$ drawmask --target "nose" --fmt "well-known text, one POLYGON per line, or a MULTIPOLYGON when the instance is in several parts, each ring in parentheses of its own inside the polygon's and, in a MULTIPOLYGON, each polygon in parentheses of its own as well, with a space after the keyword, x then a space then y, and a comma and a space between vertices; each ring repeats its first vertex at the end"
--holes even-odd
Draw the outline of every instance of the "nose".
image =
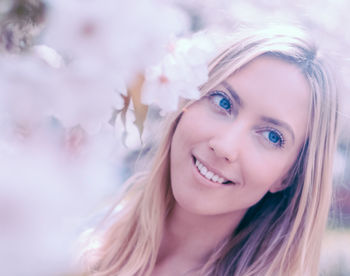
POLYGON ((210 149, 214 152, 217 157, 224 158, 228 163, 233 163, 237 161, 243 149, 245 141, 244 134, 245 136, 245 131, 243 126, 238 124, 237 125, 237 121, 232 124, 232 121, 230 126, 226 126, 221 130, 216 132, 212 138, 210 139, 208 144, 210 149))

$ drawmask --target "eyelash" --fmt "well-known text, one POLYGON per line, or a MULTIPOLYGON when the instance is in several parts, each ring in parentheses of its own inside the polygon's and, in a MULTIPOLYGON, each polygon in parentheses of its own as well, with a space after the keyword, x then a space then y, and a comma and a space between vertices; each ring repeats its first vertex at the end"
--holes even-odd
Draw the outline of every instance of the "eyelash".
POLYGON ((267 136, 263 135, 267 142, 273 146, 274 147, 279 148, 283 148, 285 144, 285 139, 283 135, 279 130, 272 128, 267 128, 261 131, 260 132, 260 133, 264 133, 265 132, 269 133, 267 136), (269 138, 270 138, 269 135, 270 134, 273 133, 277 134, 278 138, 278 141, 276 143, 272 142, 269 138))
MULTIPOLYGON (((209 93, 208 97, 210 100, 219 111, 222 112, 224 111, 225 114, 232 114, 232 110, 233 104, 231 99, 230 98, 226 93, 221 91, 216 90, 210 93, 209 93), (225 108, 219 106, 219 104, 214 101, 214 97, 217 97, 215 96, 220 96, 227 100, 229 104, 229 109, 223 109, 225 108)), ((258 132, 261 133, 270 133, 266 136, 262 135, 267 142, 274 147, 279 148, 283 148, 285 144, 285 140, 284 136, 279 130, 272 128, 267 128, 260 131, 258 132), (271 133, 275 133, 277 135, 278 141, 275 143, 270 140, 270 135, 271 133)))
POLYGON ((223 110, 225 114, 229 113, 231 116, 233 104, 231 99, 230 98, 226 93, 221 91, 216 90, 212 92, 208 96, 210 100, 214 105, 217 108, 222 112, 223 110), (217 96, 221 96, 229 102, 229 110, 224 109, 221 107, 216 103, 215 104, 214 97, 217 96))

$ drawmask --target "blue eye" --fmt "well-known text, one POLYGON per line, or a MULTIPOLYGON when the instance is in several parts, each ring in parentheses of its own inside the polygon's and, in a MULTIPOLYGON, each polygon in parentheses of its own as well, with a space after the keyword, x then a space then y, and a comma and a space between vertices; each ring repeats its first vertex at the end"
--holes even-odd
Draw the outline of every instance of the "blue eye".
POLYGON ((273 143, 278 143, 281 139, 279 135, 275 132, 274 131, 270 131, 269 134, 268 139, 269 137, 269 140, 273 143))
POLYGON ((273 144, 274 146, 281 147, 284 145, 284 140, 283 136, 279 131, 275 130, 267 130, 262 132, 263 136, 267 139, 269 143, 273 144))
POLYGON ((224 93, 220 91, 215 91, 209 95, 210 98, 214 104, 220 108, 230 112, 232 108, 232 103, 229 97, 224 93))

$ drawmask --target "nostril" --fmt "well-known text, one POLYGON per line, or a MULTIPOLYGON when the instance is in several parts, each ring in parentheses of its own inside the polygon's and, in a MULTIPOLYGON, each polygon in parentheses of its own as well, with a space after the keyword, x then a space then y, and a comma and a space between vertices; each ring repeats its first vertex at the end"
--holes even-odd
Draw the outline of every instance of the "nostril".
POLYGON ((234 149, 231 149, 218 141, 215 141, 211 140, 208 145, 210 149, 211 150, 219 157, 224 159, 225 160, 230 163, 234 162, 238 157, 238 148, 234 149))

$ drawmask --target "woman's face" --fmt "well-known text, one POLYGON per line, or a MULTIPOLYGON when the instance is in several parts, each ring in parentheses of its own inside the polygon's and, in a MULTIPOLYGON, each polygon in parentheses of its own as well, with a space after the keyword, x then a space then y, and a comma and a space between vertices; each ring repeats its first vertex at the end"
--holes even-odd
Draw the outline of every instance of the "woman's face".
POLYGON ((277 58, 266 56, 261 56, 249 63, 188 108, 182 115, 174 134, 171 146, 171 186, 177 204, 184 209, 193 213, 205 215, 225 214, 233 212, 244 212, 250 207, 258 202, 267 192, 278 192, 284 188, 283 182, 296 159, 305 140, 310 100, 310 89, 305 78, 296 66, 277 58))

